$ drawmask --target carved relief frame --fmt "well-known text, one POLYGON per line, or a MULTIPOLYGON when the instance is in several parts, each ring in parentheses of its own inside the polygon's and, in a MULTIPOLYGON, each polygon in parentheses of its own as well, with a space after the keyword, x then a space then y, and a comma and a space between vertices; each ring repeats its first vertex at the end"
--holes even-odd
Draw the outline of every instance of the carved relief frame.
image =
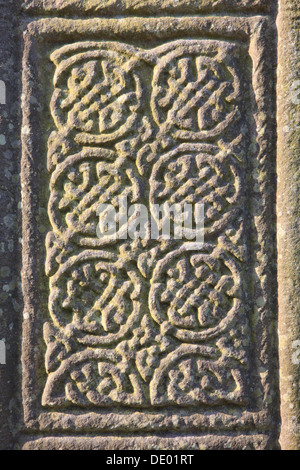
POLYGON ((299 150, 299 0, 103 0, 30 0, 10 2, 0 0, 0 79, 6 82, 6 107, 0 109, 0 152, 4 157, 1 175, 0 288, 0 347, 5 342, 7 365, 0 364, 0 448, 45 449, 161 449, 165 450, 230 449, 299 449, 300 424, 299 377, 299 150), (186 240, 163 244, 159 242, 101 244, 91 232, 95 225, 94 197, 101 202, 125 194, 132 203, 205 202, 207 225, 203 250, 191 249, 186 240))
MULTIPOLYGON (((267 431, 274 422, 278 400, 276 389, 276 363, 273 359, 276 348, 276 299, 274 269, 274 233, 272 229, 274 194, 274 122, 275 116, 273 84, 264 78, 274 73, 274 63, 268 59, 268 50, 273 41, 272 22, 268 17, 192 18, 172 19, 172 28, 168 28, 168 20, 163 18, 151 19, 90 20, 86 21, 47 19, 29 23, 25 34, 24 75, 23 168, 24 264, 25 319, 23 333, 23 394, 26 428, 40 432, 79 432, 87 429, 96 436, 111 431, 129 433, 193 433, 192 441, 200 445, 207 440, 201 434, 222 433, 237 433, 232 442, 244 441, 255 448, 274 446, 279 432, 275 428, 272 438, 267 431), (238 47, 237 60, 242 63, 240 80, 250 97, 253 121, 250 125, 250 148, 243 176, 248 196, 243 215, 247 214, 245 230, 256 234, 257 243, 253 243, 249 257, 251 268, 242 265, 237 270, 246 270, 251 277, 257 276, 264 281, 240 281, 246 301, 246 313, 242 314, 249 330, 238 335, 250 334, 254 341, 250 349, 246 346, 251 367, 246 380, 253 384, 249 398, 242 398, 243 392, 234 398, 229 412, 224 411, 222 404, 195 403, 191 407, 174 403, 165 411, 160 406, 161 398, 147 404, 137 402, 133 408, 117 402, 108 406, 73 404, 56 407, 47 391, 42 395, 47 379, 43 358, 47 354, 41 342, 36 342, 37 338, 41 339, 43 324, 50 320, 45 301, 48 297, 45 278, 39 285, 38 279, 43 279, 43 267, 35 264, 45 244, 47 201, 39 198, 49 178, 46 167, 47 141, 40 145, 41 128, 56 130, 48 111, 50 90, 45 104, 44 90, 50 85, 49 78, 56 71, 49 59, 50 55, 70 54, 64 45, 73 43, 72 49, 79 54, 85 50, 106 49, 109 40, 127 45, 140 55, 151 56, 143 46, 150 37, 156 54, 167 54, 175 48, 174 40, 190 47, 191 37, 198 50, 208 47, 231 47, 238 47), (43 233, 39 234, 32 222, 38 218, 43 233), (41 82, 41 72, 47 70, 47 82, 41 82), (36 213, 38 199, 40 213, 36 213)), ((203 347, 195 344, 193 351, 197 354, 203 354, 203 347)), ((48 338, 55 334, 48 322, 48 338)), ((179 349, 176 356, 184 355, 184 349, 179 349)), ((57 66, 67 58, 56 59, 57 66)))

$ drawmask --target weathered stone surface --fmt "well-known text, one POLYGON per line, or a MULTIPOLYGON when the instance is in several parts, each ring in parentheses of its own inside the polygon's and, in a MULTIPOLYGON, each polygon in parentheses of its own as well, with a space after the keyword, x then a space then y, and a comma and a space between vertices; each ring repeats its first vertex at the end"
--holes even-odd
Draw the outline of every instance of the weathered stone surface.
POLYGON ((18 399, 20 395, 21 386, 17 384, 20 360, 20 317, 22 313, 22 303, 20 293, 21 241, 22 234, 21 227, 21 212, 20 201, 21 197, 20 176, 21 145, 20 130, 20 122, 21 112, 18 93, 20 78, 19 57, 20 49, 15 32, 18 25, 18 9, 14 1, 0 1, 0 79, 2 83, 0 93, 0 158, 1 162, 0 185, 0 206, 1 210, 0 229, 0 372, 0 449, 7 449, 12 448, 17 427, 15 417, 20 421, 20 403, 18 399), (20 393, 15 393, 17 388, 20 393))
POLYGON ((272 76, 274 65, 267 55, 273 39, 272 19, 261 18, 208 18, 93 20, 41 20, 30 23, 25 34, 23 147, 24 217, 35 236, 25 237, 26 252, 24 273, 32 272, 31 280, 23 279, 26 316, 23 351, 25 424, 29 429, 93 431, 120 430, 158 432, 234 431, 271 432, 276 443, 277 398, 276 363, 273 359, 276 327, 273 260, 274 234, 272 226, 274 117, 273 88, 266 76, 272 76), (129 204, 195 203, 202 199, 206 206, 205 247, 201 250, 191 249, 188 241, 116 240, 97 239, 97 205, 115 201, 118 196, 127 196, 129 204), (48 154, 48 173, 44 159, 32 160, 32 155, 45 155, 48 154), (38 262, 46 256, 49 295, 43 265, 38 262), (144 48, 149 36, 154 47, 144 48), (44 190, 50 178, 49 193, 44 190), (49 76, 53 76, 53 84, 50 88, 49 76))
POLYGON ((280 4, 278 23, 279 36, 278 101, 278 195, 277 203, 278 233, 279 306, 280 373, 282 431, 281 436, 281 444, 283 449, 288 450, 300 449, 300 402, 299 398, 300 380, 300 279, 299 274, 300 258, 299 235, 299 161, 300 95, 299 66, 300 42, 299 15, 300 11, 299 1, 289 0, 280 4))
POLYGON ((122 451, 127 450, 171 450, 175 451, 188 450, 272 450, 274 446, 273 440, 265 435, 259 435, 251 436, 242 434, 236 437, 228 436, 217 436, 211 435, 200 437, 187 437, 183 436, 177 437, 159 437, 155 436, 151 437, 146 436, 133 438, 131 437, 108 436, 104 437, 82 437, 36 438, 25 442, 23 446, 23 450, 118 450, 122 451))
POLYGON ((123 13, 130 14, 155 14, 159 11, 162 14, 186 13, 190 14, 195 13, 207 13, 223 11, 228 12, 264 12, 269 11, 272 7, 272 0, 79 0, 25 0, 23 6, 25 10, 34 13, 40 13, 44 14, 49 13, 55 14, 59 13, 66 14, 94 14, 99 15, 112 13, 117 14, 123 13))
MULTIPOLYGON (((284 425, 282 447, 297 448, 297 401, 287 383, 287 376, 296 378, 299 370, 289 364, 288 341, 297 341, 296 307, 292 301, 292 337, 286 330, 286 312, 281 312, 282 382, 279 386, 278 339, 278 298, 281 310, 290 305, 294 290, 287 282, 287 265, 279 260, 279 298, 277 286, 276 231, 276 2, 258 1, 110 1, 32 1, 23 2, 18 31, 6 30, 16 45, 19 31, 23 54, 21 86, 23 122, 15 127, 22 139, 22 287, 23 313, 16 292, 11 295, 16 312, 23 317, 22 332, 3 320, 4 335, 11 328, 15 338, 22 337, 22 351, 19 355, 17 340, 11 351, 22 360, 22 371, 3 369, 4 380, 12 379, 0 401, 2 409, 18 408, 8 422, 7 412, 0 409, 1 446, 27 449, 278 449, 281 417, 284 425), (117 210, 119 197, 126 197, 129 205, 144 205, 155 219, 153 204, 204 204, 205 242, 201 248, 187 239, 154 240, 147 237, 136 240, 122 236, 127 224, 122 224, 116 240, 98 235, 98 204, 112 204, 117 210), (16 429, 14 440, 7 432, 16 429), (18 401, 21 381, 23 395, 18 401), (280 396, 284 405, 280 416, 280 396)), ((293 153, 287 166, 282 161, 286 146, 281 133, 278 174, 283 174, 281 212, 286 204, 287 179, 296 161, 293 153)), ((281 118, 286 106, 285 78, 280 78, 279 127, 283 133, 291 118, 287 111, 283 128, 281 118)), ((282 36, 289 27, 289 10, 281 10, 278 29, 282 36)), ((13 196, 14 218, 11 228, 17 239, 17 198, 13 196)), ((283 215, 282 231, 295 230, 283 215)), ((293 253, 294 242, 287 235, 287 253, 293 253)), ((286 257, 279 240, 279 256, 286 257)), ((2 10, 11 13, 13 7, 9 4, 2 10)), ((13 164, 18 168, 17 152, 13 164)))

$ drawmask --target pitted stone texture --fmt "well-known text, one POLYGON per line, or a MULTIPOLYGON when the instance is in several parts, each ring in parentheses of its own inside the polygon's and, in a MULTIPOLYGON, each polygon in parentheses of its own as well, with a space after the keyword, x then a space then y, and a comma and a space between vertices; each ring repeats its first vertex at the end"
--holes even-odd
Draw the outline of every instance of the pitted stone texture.
POLYGON ((299 234, 299 216, 300 208, 299 187, 300 183, 299 164, 300 103, 299 96, 299 70, 300 36, 299 20, 300 6, 297 0, 281 1, 279 13, 278 24, 280 38, 279 53, 278 82, 278 122, 279 126, 278 155, 278 263, 279 289, 279 327, 281 391, 282 398, 281 403, 282 431, 280 442, 283 450, 300 450, 300 401, 299 397, 300 379, 300 281, 299 271, 300 259, 299 234))
POLYGON ((20 443, 20 447, 25 451, 36 450, 98 450, 133 451, 142 449, 150 451, 161 450, 184 451, 227 450, 258 450, 274 450, 272 440, 267 436, 262 434, 254 436, 241 435, 236 437, 222 435, 218 436, 211 435, 200 437, 196 436, 186 437, 188 436, 169 437, 171 438, 153 436, 135 437, 137 438, 111 436, 101 437, 56 437, 38 438, 20 443))
POLYGON ((158 10, 162 14, 189 14, 198 13, 217 12, 221 11, 226 12, 264 12, 269 11, 273 4, 273 0, 109 0, 30 0, 25 0, 23 7, 26 11, 45 14, 46 13, 79 14, 94 14, 98 15, 105 14, 120 14, 124 13, 131 14, 156 14, 158 10))
MULTIPOLYGON (((278 411, 275 351, 276 318, 273 262, 273 161, 274 129, 271 80, 274 65, 268 58, 269 47, 273 47, 273 24, 268 18, 218 18, 205 18, 90 20, 48 19, 30 23, 25 34, 24 78, 23 197, 25 229, 23 282, 25 301, 23 361, 25 427, 38 431, 89 432, 186 432, 255 434, 255 438, 233 440, 232 446, 277 447, 278 411), (192 247, 187 240, 115 240, 96 237, 98 203, 116 203, 119 196, 128 196, 128 204, 144 204, 151 210, 151 204, 205 202, 205 244, 202 250, 192 247)), ((216 447, 224 446, 222 439, 214 442, 216 447)), ((137 440, 135 446, 147 445, 137 440)))
POLYGON ((79 43, 55 52, 52 57, 57 67, 51 110, 58 129, 50 136, 49 167, 55 169, 50 185, 49 214, 54 231, 48 234, 48 269, 50 274, 50 312, 58 330, 47 324, 46 329, 48 379, 43 399, 44 405, 86 404, 103 405, 141 405, 242 403, 247 401, 244 369, 247 351, 232 350, 230 362, 212 345, 205 347, 203 343, 236 326, 237 318, 243 332, 236 333, 242 343, 247 333, 247 323, 244 319, 241 269, 243 226, 238 220, 244 200, 241 181, 242 153, 238 153, 240 109, 242 88, 233 56, 238 54, 236 46, 222 41, 180 40, 147 52, 119 43, 79 43), (205 254, 189 251, 188 244, 178 242, 166 249, 166 242, 114 242, 96 237, 98 203, 118 202, 117 196, 129 196, 128 204, 182 204, 205 201, 207 211, 207 239, 223 232, 223 249, 216 249, 213 239, 204 248, 205 254), (146 65, 153 70, 153 81, 149 91, 142 75, 146 65), (69 156, 67 142, 82 148, 84 152, 69 156), (229 239, 234 236, 239 259, 233 258, 229 239), (75 343, 73 347, 67 345, 71 334, 75 343), (159 391, 163 384, 167 385, 166 394, 159 391), (110 144, 110 150, 101 150, 103 144, 110 144), (58 344, 62 350, 57 361, 58 344))
POLYGON ((1 163, 0 186, 0 206, 1 210, 0 225, 0 339, 1 343, 0 378, 0 449, 11 449, 13 445, 13 430, 16 425, 16 417, 20 419, 20 405, 15 392, 17 381, 17 365, 20 358, 19 352, 21 335, 20 330, 20 318, 22 314, 22 303, 20 274, 21 264, 21 239, 22 235, 21 226, 20 195, 20 161, 21 157, 20 126, 21 111, 19 106, 20 94, 20 86, 19 63, 16 51, 18 51, 18 20, 17 16, 18 10, 16 2, 0 1, 0 97, 0 159, 1 163), (6 358, 6 364, 2 363, 6 358), (5 346, 5 355, 3 350, 5 346))

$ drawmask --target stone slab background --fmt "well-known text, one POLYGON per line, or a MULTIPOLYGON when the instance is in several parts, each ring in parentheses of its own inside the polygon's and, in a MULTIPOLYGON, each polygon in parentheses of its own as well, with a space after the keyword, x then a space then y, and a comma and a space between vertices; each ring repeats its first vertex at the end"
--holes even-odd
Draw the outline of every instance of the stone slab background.
MULTIPOLYGON (((1 230, 0 235, 0 339, 5 339, 7 354, 7 365, 0 365, 0 449, 20 448, 29 449, 85 449, 170 448, 174 449, 187 448, 219 449, 228 448, 228 437, 203 436, 167 438, 157 440, 154 436, 139 438, 126 437, 117 439, 113 436, 67 437, 32 437, 24 435, 21 375, 22 320, 27 321, 27 312, 23 310, 23 298, 21 286, 22 248, 21 183, 20 179, 22 126, 21 120, 22 86, 22 59, 24 44, 22 35, 25 25, 31 17, 26 15, 72 17, 78 14, 85 16, 153 15, 153 3, 146 0, 138 2, 120 2, 92 1, 88 2, 33 0, 21 2, 7 0, 0 3, 0 79, 6 83, 6 105, 0 105, 0 157, 2 164, 0 183, 1 230)), ((299 354, 300 329, 299 300, 300 296, 299 281, 299 126, 300 115, 297 88, 299 61, 299 6, 297 0, 281 0, 279 4, 279 11, 277 16, 279 53, 278 76, 278 146, 277 163, 278 185, 278 251, 280 374, 281 418, 282 423, 280 442, 283 449, 300 449, 299 354)), ((259 14, 277 15, 277 2, 256 0, 228 1, 166 1, 159 2, 163 15, 205 14, 211 12, 233 14, 242 12, 245 16, 255 10, 259 14)), ((271 436, 259 435, 252 440, 238 433, 229 444, 230 449, 252 448, 257 449, 277 448, 271 436)), ((25 231, 34 237, 34 225, 28 217, 25 231)), ((23 270, 23 283, 35 281, 27 277, 29 272, 23 270)), ((35 197, 30 192, 30 188, 23 188, 30 198, 35 197)))
POLYGON ((299 340, 300 334, 300 276, 299 213, 300 206, 299 199, 300 164, 299 153, 299 127, 300 121, 299 79, 300 75, 299 66, 300 42, 299 5, 297 1, 290 0, 280 2, 278 22, 279 43, 278 72, 278 174, 278 226, 277 230, 278 238, 279 299, 279 323, 281 395, 281 409, 282 425, 281 442, 283 449, 294 450, 300 448, 300 402, 299 398, 300 380, 299 340))
POLYGON ((21 216, 21 185, 20 181, 21 143, 20 128, 21 118, 20 95, 21 78, 20 74, 21 46, 19 39, 19 7, 18 2, 3 0, 0 4, 0 75, 6 86, 6 104, 0 104, 0 158, 1 164, 0 189, 1 225, 0 238, 0 339, 5 341, 6 347, 6 363, 11 365, 0 365, 0 386, 1 390, 0 411, 0 449, 11 448, 19 428, 14 418, 14 411, 19 415, 21 393, 20 382, 21 321, 22 315, 21 278, 21 245, 22 239, 21 216))

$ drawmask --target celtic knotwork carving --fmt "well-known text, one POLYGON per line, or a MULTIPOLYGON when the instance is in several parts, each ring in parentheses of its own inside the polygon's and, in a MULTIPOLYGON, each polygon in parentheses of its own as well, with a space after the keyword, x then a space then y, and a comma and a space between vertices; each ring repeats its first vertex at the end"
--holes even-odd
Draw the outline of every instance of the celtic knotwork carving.
POLYGON ((51 190, 51 195, 49 203, 49 209, 50 219, 53 227, 60 235, 79 242, 83 237, 86 244, 100 245, 96 232, 99 219, 97 212, 100 204, 110 204, 118 211, 120 198, 127 198, 128 203, 133 204, 140 199, 141 191, 141 184, 127 160, 123 157, 118 158, 114 152, 106 150, 90 149, 75 155, 71 156, 58 166, 52 175, 50 186, 51 190))
POLYGON ((126 361, 122 362, 122 356, 117 352, 107 349, 88 349, 83 352, 75 354, 61 364, 59 368, 54 372, 49 374, 48 380, 43 395, 43 406, 50 406, 65 405, 69 403, 82 406, 90 404, 98 406, 108 405, 114 403, 120 403, 128 405, 137 405, 143 403, 143 396, 141 382, 137 374, 128 374, 128 365, 126 361))
MULTIPOLYGON (((205 236, 218 233, 228 225, 241 211, 244 188, 242 182, 241 166, 235 157, 228 152, 221 152, 216 154, 215 146, 182 145, 174 150, 160 157, 158 161, 153 167, 151 178, 150 200, 152 204, 166 204, 170 207, 178 203, 183 209, 186 204, 205 204, 205 236)), ((171 214, 173 221, 175 215, 171 214)))
POLYGON ((60 268, 50 281, 51 291, 49 308, 51 315, 56 324, 64 328, 69 327, 85 335, 79 340, 93 344, 109 344, 122 337, 133 325, 138 320, 140 308, 139 298, 142 288, 141 282, 136 272, 128 266, 122 259, 116 261, 115 256, 105 252, 93 251, 84 251, 79 255, 72 257, 64 264, 60 268))
POLYGON ((204 403, 209 405, 224 404, 228 403, 235 404, 247 404, 247 397, 245 385, 244 372, 239 369, 234 369, 227 366, 226 361, 220 361, 216 362, 203 359, 195 346, 187 346, 179 349, 174 353, 164 359, 155 373, 151 386, 151 395, 152 403, 156 405, 173 404, 184 406, 199 405, 199 403, 204 403))
POLYGON ((137 118, 137 112, 141 104, 142 92, 141 83, 138 75, 134 69, 137 63, 133 49, 127 46, 122 46, 116 43, 112 44, 83 43, 75 47, 66 49, 69 54, 71 49, 74 54, 70 57, 66 57, 62 50, 59 56, 54 53, 53 60, 60 61, 54 80, 55 90, 51 104, 52 115, 59 130, 68 128, 71 132, 76 133, 75 139, 80 145, 101 144, 112 141, 121 137, 129 130, 137 118))
POLYGON ((171 334, 182 341, 193 342, 207 340, 223 331, 237 315, 241 315, 241 277, 239 265, 221 249, 206 246, 208 253, 187 252, 184 247, 168 255, 158 263, 153 275, 150 297, 150 310, 153 317, 159 324, 168 323, 171 334))
POLYGON ((204 140, 218 136, 239 117, 238 102, 241 96, 241 86, 232 57, 234 46, 216 41, 179 41, 164 50, 165 55, 160 58, 154 71, 152 103, 153 114, 157 124, 163 127, 163 131, 172 134, 175 139, 186 141, 204 140))
POLYGON ((243 267, 245 253, 243 212, 246 188, 245 155, 238 151, 244 134, 239 127, 241 88, 239 73, 235 58, 237 44, 227 41, 205 40, 180 40, 148 50, 114 42, 82 42, 60 48, 50 56, 56 66, 51 111, 56 128, 48 139, 48 168, 51 173, 49 207, 49 217, 52 228, 46 238, 47 257, 46 272, 50 279, 49 311, 53 322, 44 325, 47 376, 42 405, 49 407, 87 407, 124 406, 128 407, 218 405, 229 403, 243 407, 247 402, 245 388, 246 348, 231 341, 239 323, 247 331, 243 306, 243 267), (118 227, 115 239, 98 237, 99 205, 110 204, 118 213, 120 198, 126 198, 128 205, 147 206, 152 217, 153 206, 205 204, 205 237, 209 238, 202 251, 192 248, 186 239, 131 240, 118 237, 128 225, 118 227))

